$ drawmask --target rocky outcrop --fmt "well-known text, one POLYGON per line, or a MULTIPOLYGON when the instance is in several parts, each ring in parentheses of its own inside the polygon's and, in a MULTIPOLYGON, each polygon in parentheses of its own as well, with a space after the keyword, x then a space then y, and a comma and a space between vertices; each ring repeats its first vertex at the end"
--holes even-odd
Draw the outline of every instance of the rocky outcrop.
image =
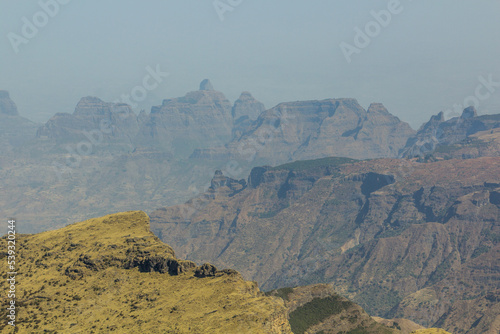
MULTIPOLYGON (((196 261, 202 259, 218 266, 233 266, 247 278, 258 281, 266 289, 331 281, 340 293, 351 298, 374 315, 392 317, 405 317, 427 326, 435 325, 441 317, 452 311, 457 303, 483 298, 486 291, 494 291, 499 272, 495 266, 482 270, 481 258, 489 258, 488 263, 498 263, 499 207, 497 197, 500 175, 499 158, 480 158, 467 160, 449 160, 423 164, 404 160, 381 159, 354 163, 345 161, 319 160, 289 164, 273 168, 265 167, 254 168, 250 174, 247 188, 232 197, 226 196, 204 200, 203 205, 193 207, 194 200, 185 205, 191 215, 180 219, 174 214, 177 207, 166 208, 152 213, 152 231, 176 247, 181 256, 196 261), (457 290, 453 295, 435 294, 428 307, 417 298, 415 303, 404 303, 405 298, 427 287, 437 290, 451 289, 451 284, 440 286, 447 278, 453 282, 464 280, 468 290, 457 290), (452 276, 473 267, 478 276, 462 274, 456 281, 452 276), (424 313, 412 312, 412 306, 418 307, 424 313)), ((468 330, 487 308, 482 308, 459 328, 468 330)), ((486 315, 480 328, 491 328, 492 323, 486 315)), ((450 322, 442 321, 443 327, 454 332, 450 322)))
POLYGON ((210 264, 204 264, 201 266, 196 268, 194 276, 201 278, 210 277, 214 277, 218 271, 216 267, 210 264))
POLYGON ((222 171, 216 170, 214 176, 211 181, 211 184, 208 190, 209 193, 223 194, 226 196, 233 196, 247 187, 247 182, 243 179, 237 180, 227 177, 223 175, 222 171))
POLYGON ((462 115, 461 114, 461 119, 464 119, 462 120, 473 118, 478 116, 476 109, 472 106, 471 106, 464 109, 462 115))

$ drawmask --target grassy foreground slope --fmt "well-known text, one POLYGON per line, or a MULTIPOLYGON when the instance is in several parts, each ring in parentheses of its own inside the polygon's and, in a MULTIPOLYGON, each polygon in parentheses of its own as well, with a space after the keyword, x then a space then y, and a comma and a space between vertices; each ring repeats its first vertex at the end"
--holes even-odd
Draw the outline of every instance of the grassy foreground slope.
MULTIPOLYGON (((291 333, 282 299, 264 296, 253 282, 244 281, 238 273, 232 270, 217 271, 211 264, 198 267, 192 262, 177 260, 172 248, 162 242, 149 231, 149 217, 141 211, 114 214, 78 223, 56 230, 33 235, 17 235, 16 246, 17 284, 16 288, 17 332, 22 333, 264 333, 291 333)), ((0 269, 4 273, 8 272, 6 253, 1 253, 0 269)), ((2 333, 14 332, 3 320, 0 329, 2 333)), ((6 279, 0 282, 1 291, 8 291, 6 279)), ((2 307, 1 318, 6 319, 6 309, 2 307)), ((4 296, 1 304, 7 305, 4 296)))

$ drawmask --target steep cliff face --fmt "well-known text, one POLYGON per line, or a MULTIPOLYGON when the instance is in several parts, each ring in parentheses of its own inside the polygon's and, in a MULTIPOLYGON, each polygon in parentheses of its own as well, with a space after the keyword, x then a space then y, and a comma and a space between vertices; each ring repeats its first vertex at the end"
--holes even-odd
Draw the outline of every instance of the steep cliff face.
MULTIPOLYGON (((255 168, 250 175, 247 188, 229 198, 225 193, 205 195, 182 206, 157 210, 152 215, 152 230, 176 248, 183 258, 197 261, 204 260, 237 268, 244 276, 258 281, 266 289, 331 281, 337 290, 360 304, 371 314, 392 316, 391 309, 398 306, 404 298, 422 289, 433 286, 470 265, 475 266, 483 255, 499 261, 495 250, 498 244, 500 204, 497 194, 500 189, 499 157, 465 160, 450 160, 424 164, 403 160, 384 159, 353 163, 348 161, 322 160, 289 164, 276 168, 255 168)), ((475 287, 470 295, 458 293, 454 301, 473 300, 486 291, 498 291, 495 285, 500 273, 495 265, 480 275, 482 279, 467 279, 467 284, 475 287)), ((436 302, 442 307, 435 314, 428 310, 421 317, 411 312, 394 312, 416 321, 428 321, 424 325, 430 326, 453 307, 437 296, 436 302)), ((479 313, 471 316, 472 322, 481 317, 479 313)), ((471 329, 464 324, 463 330, 471 329)))
POLYGON ((231 156, 237 159, 254 159, 264 161, 270 164, 277 164, 295 160, 325 157, 330 156, 342 156, 356 158, 394 157, 414 132, 408 125, 389 113, 381 104, 374 104, 366 111, 353 99, 330 99, 319 101, 306 101, 282 103, 271 109, 266 111, 238 137, 227 145, 231 156))
MULTIPOLYGON (((473 334, 486 333, 497 333, 500 329, 500 292, 498 282, 498 274, 500 270, 500 244, 493 246, 489 242, 485 242, 473 251, 472 261, 468 261, 458 269, 452 272, 436 284, 422 289, 405 297, 390 313, 396 316, 412 315, 415 320, 421 323, 434 324, 439 327, 446 328, 453 333, 469 333, 473 334)), ((472 222, 475 217, 470 217, 472 222)), ((498 234, 494 237, 498 238, 498 234)))
MULTIPOLYGON (((246 282, 235 270, 218 270, 208 263, 198 267, 194 263, 177 259, 172 248, 162 242, 149 231, 148 217, 142 212, 126 212, 89 220, 71 225, 61 229, 33 235, 17 235, 16 265, 19 288, 16 300, 17 310, 16 326, 19 332, 55 332, 74 333, 78 332, 165 333, 291 333, 283 303, 279 298, 267 297, 261 293, 254 282, 246 282)), ((2 252, 1 269, 7 273, 6 253, 2 252)), ((10 332, 9 326, 4 321, 1 326, 2 332, 10 332)), ((8 290, 6 281, 2 280, 0 287, 8 290)), ((6 318, 6 309, 2 307, 1 316, 6 318)))
POLYGON ((500 128, 500 115, 486 115, 478 116, 474 107, 469 107, 463 110, 462 115, 445 121, 443 112, 431 117, 431 119, 420 128, 416 134, 409 139, 405 146, 401 151, 400 155, 404 157, 417 157, 432 153, 437 150, 439 154, 448 149, 452 145, 461 143, 466 139, 479 132, 489 130, 500 128))

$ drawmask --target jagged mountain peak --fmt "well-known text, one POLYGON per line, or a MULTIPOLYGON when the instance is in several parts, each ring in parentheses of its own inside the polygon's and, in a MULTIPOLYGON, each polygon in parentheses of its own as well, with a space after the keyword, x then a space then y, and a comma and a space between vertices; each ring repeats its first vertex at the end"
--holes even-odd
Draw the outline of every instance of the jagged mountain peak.
POLYGON ((2 114, 12 116, 17 116, 19 115, 16 104, 11 100, 10 96, 8 91, 4 90, 0 90, 0 114, 2 114))
POLYGON ((257 101, 251 93, 252 92, 246 91, 242 91, 237 101, 257 101))
POLYGON ((474 106, 470 106, 464 109, 460 118, 462 119, 466 119, 473 118, 478 116, 477 112, 474 106))
POLYGON ((444 114, 443 110, 442 112, 441 110, 436 116, 432 116, 431 119, 433 119, 433 118, 437 121, 441 121, 439 122, 445 121, 444 114))

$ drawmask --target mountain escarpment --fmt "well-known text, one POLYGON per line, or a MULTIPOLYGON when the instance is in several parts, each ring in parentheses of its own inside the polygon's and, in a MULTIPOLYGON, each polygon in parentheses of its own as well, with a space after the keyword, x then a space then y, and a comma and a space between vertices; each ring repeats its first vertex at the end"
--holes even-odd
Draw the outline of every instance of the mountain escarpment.
POLYGON ((238 269, 246 278, 258 281, 264 289, 320 283, 332 283, 338 292, 358 303, 372 315, 391 317, 405 317, 427 327, 443 323, 443 328, 455 332, 481 333, 484 328, 490 329, 495 325, 488 312, 498 306, 498 299, 500 214, 500 158, 485 158, 463 160, 446 160, 429 163, 418 163, 410 160, 382 159, 358 162, 336 158, 297 162, 276 167, 258 167, 253 169, 244 188, 235 192, 222 185, 219 192, 215 188, 183 205, 159 209, 152 213, 152 231, 177 249, 181 257, 195 261, 202 260, 238 269), (440 290, 426 295, 428 303, 410 302, 408 298, 422 289, 440 290), (479 301, 490 293, 488 303, 476 303, 476 312, 467 312, 465 306, 459 308, 460 303, 479 301), (452 317, 461 317, 462 323, 455 325, 452 317), (410 311, 417 304, 419 312, 410 311), (475 321, 483 322, 480 330, 475 321))

